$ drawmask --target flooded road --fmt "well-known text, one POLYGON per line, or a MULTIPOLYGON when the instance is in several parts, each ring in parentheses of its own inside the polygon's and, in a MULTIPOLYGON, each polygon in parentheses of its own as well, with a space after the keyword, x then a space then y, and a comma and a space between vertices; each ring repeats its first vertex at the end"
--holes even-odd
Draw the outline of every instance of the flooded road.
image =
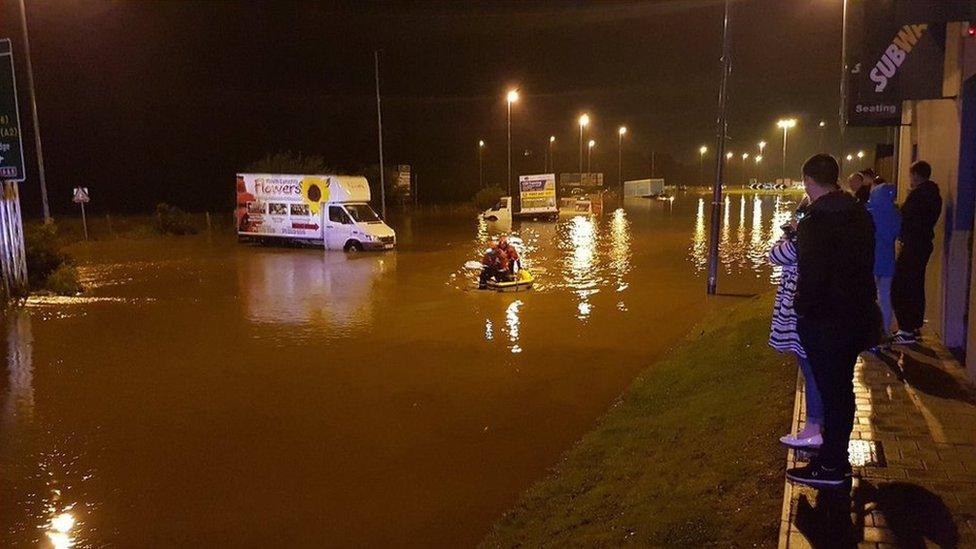
MULTIPOLYGON (((485 224, 468 215, 429 214, 392 218, 400 246, 397 252, 348 256, 340 252, 243 246, 225 236, 99 242, 75 251, 88 293, 80 298, 33 298, 25 309, 6 314, 2 331, 8 356, 0 387, 0 545, 21 546, 389 546, 469 546, 478 542, 499 515, 586 430, 638 373, 681 337, 707 310, 735 299, 704 299, 708 196, 690 193, 669 202, 638 201, 599 217, 567 217, 555 223, 525 222, 510 228, 485 224), (531 292, 502 294, 474 291, 477 273, 463 268, 465 261, 478 258, 489 236, 502 231, 518 235, 525 264, 538 280, 531 292)), ((750 293, 768 289, 775 276, 764 257, 799 196, 746 194, 729 196, 723 217, 721 293, 750 293)))

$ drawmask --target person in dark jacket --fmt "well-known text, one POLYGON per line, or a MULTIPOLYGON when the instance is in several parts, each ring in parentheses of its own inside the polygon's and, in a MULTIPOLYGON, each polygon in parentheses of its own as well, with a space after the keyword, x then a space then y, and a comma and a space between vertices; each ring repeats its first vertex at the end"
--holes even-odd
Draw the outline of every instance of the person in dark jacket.
POLYGON ((875 240, 873 222, 867 210, 859 205, 852 195, 841 190, 838 184, 839 167, 835 159, 827 154, 817 154, 806 161, 802 171, 804 186, 812 203, 797 228, 798 279, 794 305, 797 315, 797 331, 809 361, 824 406, 823 443, 819 452, 808 465, 787 470, 787 477, 792 481, 816 487, 840 486, 850 481, 850 468, 847 450, 854 419, 853 371, 859 353, 875 345, 880 338, 881 319, 876 300, 876 287, 873 273, 875 240))
POLYGON ((867 203, 870 194, 873 177, 865 171, 860 172, 855 172, 849 175, 847 182, 848 187, 859 204, 863 206, 867 203))
POLYGON ((917 342, 918 332, 924 323, 925 303, 925 275, 928 262, 933 250, 934 228, 941 214, 942 202, 938 186, 931 180, 931 166, 926 161, 917 161, 910 167, 911 190, 902 208, 902 220, 900 238, 902 246, 896 262, 892 288, 892 302, 899 329, 892 339, 893 344, 911 344, 917 342))

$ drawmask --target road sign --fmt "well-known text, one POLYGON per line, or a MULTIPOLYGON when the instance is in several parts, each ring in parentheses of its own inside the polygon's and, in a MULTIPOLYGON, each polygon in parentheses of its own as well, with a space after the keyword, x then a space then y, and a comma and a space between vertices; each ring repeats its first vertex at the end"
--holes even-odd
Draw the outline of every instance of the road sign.
POLYGON ((0 39, 0 179, 19 181, 24 181, 24 164, 19 113, 16 91, 16 84, 11 43, 9 39, 0 39))
POLYGON ((73 193, 73 202, 82 204, 90 201, 88 189, 87 187, 75 187, 73 193))

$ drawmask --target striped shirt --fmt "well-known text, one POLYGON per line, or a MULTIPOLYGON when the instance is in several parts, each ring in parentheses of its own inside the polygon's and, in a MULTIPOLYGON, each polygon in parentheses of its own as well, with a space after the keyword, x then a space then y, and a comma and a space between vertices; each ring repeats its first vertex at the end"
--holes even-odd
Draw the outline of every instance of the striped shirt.
POLYGON ((781 240, 774 245, 769 253, 769 262, 782 268, 782 273, 774 302, 769 343, 772 348, 780 352, 792 352, 803 358, 807 357, 796 329, 797 317, 794 307, 794 301, 798 279, 797 252, 794 240, 785 235, 781 240))

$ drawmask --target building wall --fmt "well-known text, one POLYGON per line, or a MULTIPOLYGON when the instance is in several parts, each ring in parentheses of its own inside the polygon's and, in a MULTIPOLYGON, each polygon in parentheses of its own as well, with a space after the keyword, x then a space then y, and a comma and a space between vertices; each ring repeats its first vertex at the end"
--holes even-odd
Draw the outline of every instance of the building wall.
MULTIPOLYGON (((972 241, 974 227, 973 212, 976 207, 976 183, 965 169, 969 151, 976 145, 969 126, 963 134, 964 89, 968 89, 970 79, 976 72, 976 43, 966 35, 967 24, 951 23, 947 25, 947 41, 943 90, 944 99, 905 102, 898 146, 899 201, 904 201, 910 189, 909 167, 914 160, 927 160, 933 167, 932 179, 939 185, 943 200, 943 214, 937 225, 933 253, 927 274, 926 289, 927 300, 926 315, 929 329, 949 347, 976 349, 976 323, 969 319, 976 314, 976 292, 969 291, 976 279, 973 272, 972 241), (965 177, 959 177, 961 168, 965 177)), ((976 372, 976 352, 969 353, 971 366, 976 372)))

